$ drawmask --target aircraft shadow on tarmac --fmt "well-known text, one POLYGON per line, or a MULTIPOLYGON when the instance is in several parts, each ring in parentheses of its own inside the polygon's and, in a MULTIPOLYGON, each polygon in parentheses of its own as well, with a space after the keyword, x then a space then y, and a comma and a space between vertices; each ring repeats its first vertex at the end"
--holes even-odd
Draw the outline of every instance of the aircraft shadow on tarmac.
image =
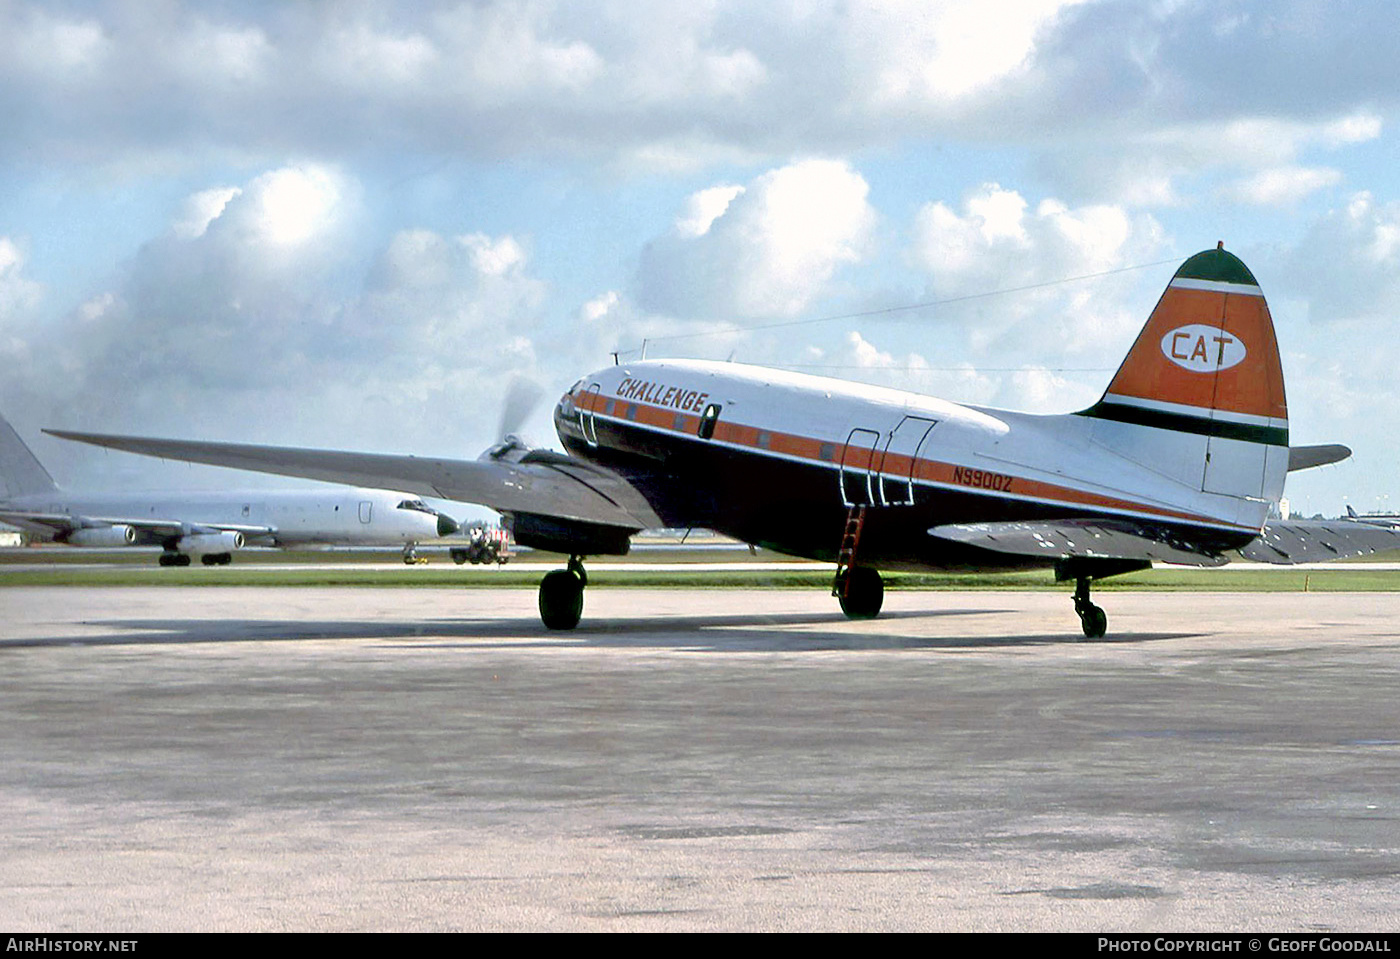
MULTIPOLYGON (((382 640, 396 645, 415 640, 411 648, 494 650, 535 648, 662 649, 726 652, 934 649, 953 650, 1081 643, 1078 624, 1066 621, 1062 630, 1014 635, 969 635, 953 626, 945 635, 915 622, 946 617, 1005 615, 1016 611, 1003 609, 892 611, 871 622, 853 623, 834 612, 743 613, 625 619, 595 619, 567 633, 544 631, 535 617, 426 619, 421 621, 350 621, 307 619, 129 619, 88 622, 110 632, 88 636, 38 637, 0 641, 0 648, 75 646, 189 644, 229 642, 292 642, 346 640, 382 640), (882 628, 903 622, 908 629, 882 628)), ((1130 632, 1099 639, 1096 643, 1142 643, 1184 638, 1196 634, 1183 632, 1130 632)))

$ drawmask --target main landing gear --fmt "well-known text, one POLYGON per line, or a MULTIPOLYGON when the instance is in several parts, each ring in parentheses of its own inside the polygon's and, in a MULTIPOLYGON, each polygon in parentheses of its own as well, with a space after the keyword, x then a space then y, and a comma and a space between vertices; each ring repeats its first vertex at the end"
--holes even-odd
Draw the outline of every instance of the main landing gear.
POLYGON ((881 610, 883 599, 883 582, 878 572, 870 567, 854 566, 838 573, 833 586, 833 593, 838 599, 843 613, 849 618, 855 620, 875 618, 881 610))
POLYGON ((541 619, 544 625, 550 630, 570 630, 576 627, 580 621, 583 608, 583 591, 587 583, 587 576, 580 556, 575 555, 570 557, 567 568, 549 572, 541 582, 538 602, 541 619))
MULTIPOLYGON (((158 558, 159 565, 163 567, 186 567, 191 565, 192 559, 190 554, 173 551, 164 551, 158 558)), ((201 564, 207 566, 230 565, 232 557, 230 552, 200 554, 201 564)))
POLYGON ((878 615, 883 603, 883 582, 878 572, 873 568, 856 565, 856 557, 866 517, 866 506, 857 504, 849 507, 838 555, 837 568, 831 594, 838 598, 843 613, 850 619, 872 619, 878 615))
POLYGON ((1107 616, 1102 608, 1092 603, 1090 597, 1090 576, 1078 576, 1076 580, 1076 588, 1073 596, 1075 609, 1080 618, 1084 636, 1089 639, 1100 639, 1106 634, 1107 616))

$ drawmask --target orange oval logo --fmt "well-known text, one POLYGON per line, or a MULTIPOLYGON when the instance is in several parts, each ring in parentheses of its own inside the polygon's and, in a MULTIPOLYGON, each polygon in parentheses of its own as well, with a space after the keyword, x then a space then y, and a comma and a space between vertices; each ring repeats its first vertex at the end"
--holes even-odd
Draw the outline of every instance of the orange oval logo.
POLYGON ((1220 328, 1203 324, 1189 324, 1174 329, 1166 333, 1161 340, 1161 350, 1164 356, 1178 366, 1191 372, 1212 373, 1227 369, 1237 365, 1245 359, 1248 351, 1243 341, 1233 334, 1220 328))

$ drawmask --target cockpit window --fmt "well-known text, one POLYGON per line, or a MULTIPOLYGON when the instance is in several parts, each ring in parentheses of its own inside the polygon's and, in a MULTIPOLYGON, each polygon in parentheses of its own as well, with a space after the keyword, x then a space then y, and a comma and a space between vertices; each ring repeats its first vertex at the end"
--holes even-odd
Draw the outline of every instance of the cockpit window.
POLYGON ((430 508, 420 499, 407 499, 400 502, 397 507, 399 509, 412 510, 431 514, 435 512, 430 508))

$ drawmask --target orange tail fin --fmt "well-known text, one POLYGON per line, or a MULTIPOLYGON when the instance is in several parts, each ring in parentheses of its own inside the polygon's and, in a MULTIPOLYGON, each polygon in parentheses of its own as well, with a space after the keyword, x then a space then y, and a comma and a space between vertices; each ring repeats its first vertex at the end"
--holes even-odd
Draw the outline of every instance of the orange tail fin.
MULTIPOLYGON (((1081 415, 1200 438, 1193 447, 1174 442, 1153 443, 1151 434, 1120 435, 1133 447, 1132 459, 1150 461, 1155 445, 1176 458, 1187 448, 1200 449, 1199 474, 1200 490, 1261 502, 1280 496, 1287 465, 1288 427, 1283 375, 1271 316, 1257 281, 1242 261, 1220 247, 1191 256, 1180 266, 1100 401, 1081 415)), ((1179 461, 1171 472, 1181 475, 1179 461)))

